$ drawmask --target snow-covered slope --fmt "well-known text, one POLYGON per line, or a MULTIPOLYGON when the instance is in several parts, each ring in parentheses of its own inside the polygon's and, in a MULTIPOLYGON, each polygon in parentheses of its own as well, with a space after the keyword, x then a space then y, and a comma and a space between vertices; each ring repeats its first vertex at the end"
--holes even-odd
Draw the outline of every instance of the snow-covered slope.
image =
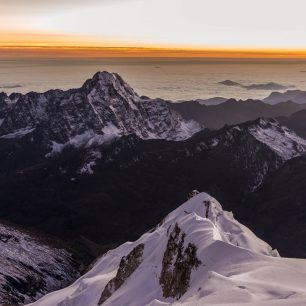
POLYGON ((0 94, 0 137, 20 137, 20 130, 27 131, 35 129, 42 130, 46 141, 63 144, 80 135, 91 133, 99 136, 101 142, 110 138, 130 134, 135 134, 142 138, 158 138, 176 140, 188 138, 201 128, 194 122, 187 122, 171 109, 167 103, 161 100, 141 99, 134 91, 118 74, 105 72, 97 72, 92 79, 87 80, 81 88, 66 91, 58 90, 53 90, 43 93, 31 92, 25 95, 19 94, 13 94, 9 96, 3 93, 0 94))
POLYGON ((188 305, 306 305, 306 260, 280 258, 277 252, 234 219, 232 214, 223 210, 220 204, 206 193, 202 193, 193 197, 166 217, 158 226, 142 236, 138 241, 125 243, 116 249, 110 251, 97 261, 91 270, 69 287, 48 295, 31 305, 40 306, 60 306, 133 305, 137 306, 188 305))
POLYGON ((273 120, 259 119, 257 124, 249 127, 248 129, 249 133, 255 137, 259 141, 265 144, 284 160, 288 160, 294 157, 302 155, 306 152, 306 140, 300 137, 293 131, 286 127, 281 125, 277 120, 273 120))
MULTIPOLYGON (((230 156, 228 163, 224 165, 227 171, 233 167, 244 169, 249 172, 245 178, 248 185, 246 192, 254 191, 264 180, 266 176, 272 173, 284 164, 288 160, 295 157, 306 154, 306 140, 300 137, 293 131, 282 125, 275 119, 265 119, 259 118, 259 119, 228 127, 222 129, 211 133, 206 133, 202 140, 198 135, 186 143, 191 143, 194 138, 197 140, 193 145, 186 148, 188 155, 194 158, 198 155, 208 152, 213 157, 210 157, 212 165, 213 160, 218 160, 215 166, 216 168, 222 159, 230 156)), ((233 174, 232 179, 237 176, 233 174)), ((245 184, 240 181, 240 185, 245 184)))
POLYGON ((48 246, 43 242, 29 234, 7 225, 0 224, 0 305, 19 305, 31 302, 35 300, 49 292, 66 286, 78 277, 79 277, 78 266, 74 260, 72 255, 66 250, 48 246))

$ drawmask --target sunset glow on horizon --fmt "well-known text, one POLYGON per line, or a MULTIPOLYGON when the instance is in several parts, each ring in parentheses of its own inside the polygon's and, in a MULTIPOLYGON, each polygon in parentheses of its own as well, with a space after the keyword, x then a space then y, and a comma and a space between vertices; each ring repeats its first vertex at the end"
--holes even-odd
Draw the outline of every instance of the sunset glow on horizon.
POLYGON ((40 1, 28 0, 19 1, 15 0, 0 0, 0 58, 25 57, 168 57, 189 58, 296 59, 306 59, 306 37, 304 33, 306 22, 303 13, 306 6, 302 0, 270 0, 269 2, 262 0, 252 3, 241 0, 226 1, 222 0, 209 1, 203 0, 90 0, 86 2, 67 0, 50 2, 45 0, 40 1))
POLYGON ((192 58, 215 59, 233 59, 276 60, 286 59, 287 60, 306 60, 306 51, 300 50, 243 50, 201 49, 177 48, 157 48, 135 47, 103 47, 69 46, 40 46, 35 45, 31 46, 0 46, 0 58, 48 58, 95 58, 104 57, 109 58, 116 57, 135 58, 140 57, 147 58, 192 58))

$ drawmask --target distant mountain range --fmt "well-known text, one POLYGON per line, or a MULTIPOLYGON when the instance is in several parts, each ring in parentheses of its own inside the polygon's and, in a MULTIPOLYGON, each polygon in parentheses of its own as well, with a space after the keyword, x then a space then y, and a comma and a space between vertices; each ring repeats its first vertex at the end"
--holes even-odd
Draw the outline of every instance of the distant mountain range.
POLYGON ((267 98, 263 99, 263 102, 274 105, 275 104, 282 102, 286 102, 289 101, 297 103, 302 104, 306 103, 306 91, 296 90, 287 90, 287 91, 283 93, 277 92, 272 92, 267 98))
POLYGON ((225 80, 218 83, 226 86, 235 87, 240 87, 249 90, 283 90, 288 88, 292 88, 295 87, 291 85, 289 86, 280 84, 272 82, 265 83, 261 84, 256 84, 244 85, 238 82, 237 82, 230 80, 225 80))
MULTIPOLYGON (((199 104, 212 105, 217 105, 222 103, 228 100, 227 98, 219 97, 212 97, 214 98, 204 99, 198 99, 194 101, 201 103, 199 104)), ((181 101, 179 102, 183 102, 185 101, 181 101)))
MULTIPOLYGON (((299 104, 303 104, 306 103, 306 92, 301 90, 288 90, 284 92, 275 92, 277 91, 272 92, 269 96, 261 100, 263 102, 272 105, 278 104, 284 102, 294 102, 299 104)), ((193 102, 199 102, 200 104, 209 105, 217 105, 225 102, 228 100, 233 100, 233 99, 221 97, 212 97, 214 98, 204 99, 199 99, 191 101, 193 102)), ((240 84, 229 80, 222 82, 227 84, 227 86, 240 86, 240 84)), ((188 102, 186 101, 178 101, 178 103, 184 102, 188 102)), ((270 90, 276 90, 274 89, 267 89, 270 90)), ((278 90, 285 89, 283 88, 282 88, 278 90)), ((264 85, 266 84, 261 84, 264 85)))
MULTIPOLYGON (((52 90, 45 93, 11 94, 0 93, 0 219, 65 240, 61 247, 65 263, 71 259, 71 254, 79 255, 80 264, 89 262, 82 256, 93 258, 129 240, 134 240, 154 226, 186 199, 191 190, 196 189, 207 192, 221 201, 225 209, 230 210, 258 234, 279 249, 281 255, 305 257, 303 226, 304 216, 304 187, 306 183, 303 174, 306 149, 305 128, 306 105, 288 101, 272 105, 260 101, 250 100, 244 101, 228 100, 218 105, 205 106, 198 101, 174 103, 160 99, 141 98, 119 75, 99 71, 80 88, 66 91, 52 90), (71 245, 80 247, 73 254, 71 245), (290 181, 296 172, 297 178, 290 181)), ((29 263, 18 259, 22 232, 10 232, 9 245, 12 251, 4 260, 17 263, 14 272, 0 292, 3 302, 9 291, 20 295, 19 301, 31 301, 51 290, 66 285, 60 281, 54 281, 54 287, 48 284, 59 275, 46 268, 42 271, 31 262, 25 269, 20 268, 29 263), (42 285, 24 286, 24 280, 28 277, 38 279, 42 285), (44 272, 49 276, 46 282, 44 272)), ((56 272, 62 268, 61 263, 52 264, 58 254, 56 250, 29 235, 27 251, 21 246, 25 256, 32 256, 31 249, 36 254, 36 248, 50 253, 50 268, 56 272)), ((103 282, 106 291, 102 298, 102 287, 92 296, 112 301, 113 287, 103 282)), ((119 254, 110 272, 116 270, 120 260, 131 252, 136 255, 146 251, 134 244, 135 249, 119 254)), ((82 269, 67 265, 67 280, 72 281, 82 269)), ((32 260, 48 266, 48 261, 34 256, 32 260)), ((234 236, 233 241, 220 239, 238 250, 234 236)), ((78 303, 85 302, 76 292, 78 303)), ((211 221, 215 227, 221 225, 215 220, 211 221)), ((5 280, 10 271, 3 270, 5 280)), ((253 247, 245 245, 246 249, 254 251, 253 247)), ((102 278, 106 273, 104 267, 101 271, 102 278)), ((238 241, 238 245, 245 243, 243 239, 238 241)), ((176 221, 181 222, 180 215, 176 221)), ((8 247, 5 241, 4 249, 8 247)))
MULTIPOLYGON (((48 233, 69 239, 78 239, 83 236, 103 245, 122 242, 135 237, 155 223, 184 199, 189 190, 195 188, 208 191, 222 200, 226 208, 237 211, 238 204, 246 194, 256 189, 266 178, 291 158, 304 154, 306 141, 280 125, 277 121, 260 119, 234 126, 228 126, 216 131, 204 130, 185 140, 199 129, 198 125, 184 119, 174 111, 179 106, 189 107, 192 111, 195 105, 205 110, 228 108, 246 109, 259 106, 266 110, 295 109, 303 106, 290 102, 271 107, 259 101, 242 102, 230 100, 216 107, 209 107, 195 103, 170 104, 162 100, 153 100, 139 97, 117 74, 98 73, 80 89, 68 91, 53 91, 42 94, 31 93, 27 95, 14 94, 9 97, 2 95, 2 123, 0 127, 0 197, 0 216, 13 222, 37 228, 48 233), (145 221, 137 226, 138 217, 145 221), (118 216, 118 221, 114 221, 114 215, 118 216), (154 207, 151 213, 146 212, 154 207), (130 228, 129 234, 125 229, 130 228)), ((256 112, 248 110, 249 115, 256 112)))
POLYGON ((283 116, 289 116, 298 111, 306 108, 306 104, 300 104, 293 102, 284 102, 273 105, 268 104, 258 100, 253 100, 239 101, 232 99, 227 100, 227 101, 217 105, 206 105, 196 101, 189 101, 178 103, 169 103, 170 107, 181 115, 185 120, 194 120, 208 128, 214 129, 218 129, 222 127, 226 124, 230 125, 237 124, 247 121, 256 119, 260 117, 265 118, 269 118, 283 116))

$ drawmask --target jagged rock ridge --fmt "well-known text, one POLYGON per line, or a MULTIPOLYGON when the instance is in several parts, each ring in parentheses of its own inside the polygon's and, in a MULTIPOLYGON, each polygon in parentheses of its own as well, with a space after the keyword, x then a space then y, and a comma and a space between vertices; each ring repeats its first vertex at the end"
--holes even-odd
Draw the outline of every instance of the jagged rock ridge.
POLYGON ((40 130, 46 143, 65 144, 79 135, 83 135, 89 132, 99 136, 101 142, 108 138, 130 134, 135 134, 142 138, 159 138, 176 140, 185 139, 200 129, 196 123, 187 123, 162 100, 141 99, 134 91, 118 74, 105 72, 97 72, 92 79, 87 80, 81 88, 66 91, 58 90, 53 90, 43 93, 13 94, 9 96, 3 93, 0 96, 0 137, 5 138, 21 137, 36 130, 40 130))
POLYGON ((12 94, 8 96, 4 93, 0 93, 0 155, 5 165, 0 172, 11 173, 36 164, 45 162, 49 158, 59 154, 67 147, 82 148, 93 148, 86 155, 84 165, 78 170, 82 173, 91 173, 96 160, 100 158, 100 153, 95 151, 95 147, 126 135, 134 134, 143 139, 149 139, 184 140, 200 130, 201 126, 197 122, 184 120, 166 102, 160 99, 152 100, 148 98, 140 98, 128 84, 116 73, 98 72, 91 79, 87 80, 81 88, 66 91, 60 90, 51 90, 44 93, 12 94))

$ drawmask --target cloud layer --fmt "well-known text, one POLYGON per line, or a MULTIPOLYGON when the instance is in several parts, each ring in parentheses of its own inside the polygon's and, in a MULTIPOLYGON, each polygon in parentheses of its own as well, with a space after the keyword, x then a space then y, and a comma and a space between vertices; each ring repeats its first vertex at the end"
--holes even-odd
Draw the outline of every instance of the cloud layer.
MULTIPOLYGON (((228 50, 234 49, 255 50, 302 50, 306 55, 306 38, 305 34, 306 22, 305 16, 306 1, 298 0, 259 0, 255 1, 235 0, 216 0, 210 1, 194 0, 54 0, 0 0, 0 32, 18 32, 22 37, 24 32, 34 33, 49 33, 55 35, 75 35, 81 37, 94 37, 95 41, 101 44, 120 42, 120 46, 172 47, 180 47, 228 50)), ((45 38, 38 42, 44 46, 45 38)), ((6 42, 0 34, 0 41, 6 42)))
POLYGON ((46 13, 50 10, 71 7, 71 8, 82 7, 82 6, 87 7, 91 5, 99 4, 110 4, 114 2, 125 1, 129 0, 85 0, 87 1, 81 0, 38 0, 40 1, 34 0, 0 0, 0 11, 7 13, 14 14, 20 14, 32 12, 34 13, 41 12, 46 12, 46 13))

